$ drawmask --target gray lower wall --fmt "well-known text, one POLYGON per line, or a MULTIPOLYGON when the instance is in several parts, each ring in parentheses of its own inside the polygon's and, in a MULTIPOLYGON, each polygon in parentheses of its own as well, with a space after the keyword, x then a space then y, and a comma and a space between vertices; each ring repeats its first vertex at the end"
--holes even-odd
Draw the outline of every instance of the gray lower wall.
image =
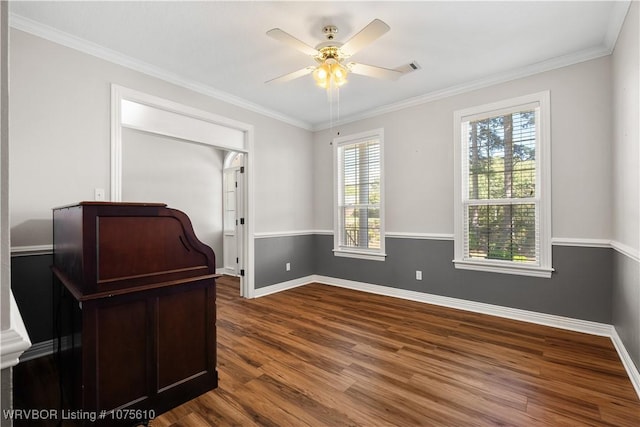
POLYGON ((614 251, 613 258, 613 269, 612 314, 612 322, 619 336, 637 368, 640 370, 640 262, 616 251, 614 251))
MULTIPOLYGON (((54 338, 54 333, 52 323, 53 303, 51 266, 54 258, 50 253, 45 255, 15 256, 11 258, 11 286, 24 323, 32 343, 44 342, 54 338)), ((262 238, 255 240, 255 287, 259 288, 315 274, 315 235, 302 235, 301 236, 262 238), (286 272, 285 265, 288 261, 291 265, 291 270, 286 272)))
MULTIPOLYGON (((257 289, 315 274, 449 297, 616 325, 618 332, 637 364, 640 353, 638 311, 638 263, 627 265, 629 259, 608 248, 553 246, 553 264, 555 271, 551 279, 461 270, 453 267, 453 241, 392 238, 386 239, 387 259, 383 262, 333 256, 333 237, 329 235, 300 235, 280 237, 263 237, 255 240, 255 285, 257 289), (423 281, 415 280, 415 270, 423 271, 423 281), (284 270, 286 262, 291 263, 291 271, 284 270)), ((53 338, 52 324, 51 255, 12 257, 12 288, 29 334, 33 343, 43 342, 53 338)))
POLYGON ((304 235, 272 238, 261 238, 256 240, 256 288, 262 287, 314 274, 467 300, 610 324, 612 320, 612 291, 611 286, 612 264, 612 249, 606 248, 553 246, 553 264, 555 271, 551 279, 463 270, 455 269, 452 261, 454 252, 453 241, 397 238, 386 238, 387 259, 383 262, 333 256, 333 237, 329 235, 304 235), (423 271, 423 281, 415 280, 416 269, 423 271), (285 272, 284 267, 287 261, 292 262, 292 272, 285 272))
POLYGON ((255 240, 255 288, 258 289, 263 287, 296 279, 316 273, 315 252, 315 235, 292 236, 261 238, 255 240), (285 269, 286 263, 290 263, 291 267, 290 272, 285 269))
MULTIPOLYGON (((13 408, 12 393, 13 389, 12 384, 12 368, 7 368, 0 371, 0 403, 2 409, 8 409, 13 408)), ((12 419, 4 417, 3 413, 0 417, 0 427, 8 427, 12 425, 12 419)))
POLYGON ((52 295, 52 274, 50 268, 53 262, 53 254, 43 254, 45 255, 15 256, 11 258, 11 287, 22 318, 32 343, 46 342, 54 337, 52 317, 52 295))
POLYGON ((333 240, 331 236, 316 236, 317 274, 443 296, 604 323, 611 323, 611 292, 612 250, 608 248, 553 246, 553 266, 556 270, 550 279, 455 269, 453 264, 454 250, 453 241, 397 238, 386 238, 387 259, 383 262, 337 257, 332 254, 333 240), (415 280, 416 269, 423 272, 423 281, 415 280))

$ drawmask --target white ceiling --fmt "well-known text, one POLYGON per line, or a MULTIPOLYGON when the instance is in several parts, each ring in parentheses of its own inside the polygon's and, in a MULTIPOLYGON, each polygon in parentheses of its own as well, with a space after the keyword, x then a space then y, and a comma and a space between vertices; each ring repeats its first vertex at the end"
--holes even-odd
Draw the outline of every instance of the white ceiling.
POLYGON ((391 69, 415 60, 422 68, 395 81, 384 81, 351 74, 347 84, 339 90, 339 107, 333 106, 333 121, 347 121, 410 104, 602 56, 611 53, 630 2, 596 1, 528 1, 489 2, 431 1, 392 2, 366 1, 353 2, 331 1, 301 2, 263 1, 208 1, 96 2, 92 1, 50 2, 12 1, 10 5, 10 24, 14 27, 125 65, 308 129, 322 129, 330 121, 330 111, 327 93, 314 85, 311 76, 280 84, 264 84, 271 78, 314 64, 311 58, 265 35, 267 30, 278 27, 312 46, 323 40, 322 26, 332 24, 340 28, 336 40, 344 42, 376 17, 391 26, 390 31, 350 59, 391 69))

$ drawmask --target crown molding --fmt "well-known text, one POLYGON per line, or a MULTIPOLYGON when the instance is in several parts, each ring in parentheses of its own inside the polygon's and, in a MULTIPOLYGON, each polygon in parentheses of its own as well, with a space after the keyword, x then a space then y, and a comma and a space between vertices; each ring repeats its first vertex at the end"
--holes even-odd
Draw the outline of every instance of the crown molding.
POLYGON ((442 90, 432 92, 395 103, 351 115, 332 123, 326 122, 314 125, 311 130, 316 131, 324 130, 337 126, 393 112, 410 107, 416 106, 490 86, 530 76, 536 74, 557 69, 606 56, 612 54, 632 1, 615 1, 609 23, 602 45, 599 47, 553 58, 486 78, 449 87, 442 90))
POLYGON ((609 49, 611 53, 612 53, 625 20, 631 5, 631 1, 614 1, 613 10, 609 20, 609 24, 607 29, 607 33, 605 34, 604 43, 609 49))
POLYGON ((512 70, 485 78, 439 90, 351 115, 337 121, 312 124, 291 117, 206 85, 183 78, 176 74, 135 59, 40 23, 12 13, 9 16, 9 23, 11 27, 105 60, 134 70, 219 100, 309 131, 319 131, 415 106, 499 84, 606 56, 612 53, 632 1, 615 1, 607 31, 600 47, 553 58, 524 67, 512 70))
POLYGON ((367 111, 348 116, 332 123, 326 122, 313 126, 312 131, 319 131, 365 119, 428 103, 507 82, 591 60, 612 54, 612 49, 604 45, 598 48, 589 49, 571 54, 553 58, 527 66, 494 75, 484 78, 424 94, 395 103, 371 109, 367 111))
POLYGON ((11 13, 9 17, 9 23, 11 27, 64 46, 107 61, 159 79, 230 104, 274 119, 307 130, 312 130, 311 125, 307 123, 272 110, 225 92, 192 80, 186 79, 176 74, 112 50, 30 19, 11 13))

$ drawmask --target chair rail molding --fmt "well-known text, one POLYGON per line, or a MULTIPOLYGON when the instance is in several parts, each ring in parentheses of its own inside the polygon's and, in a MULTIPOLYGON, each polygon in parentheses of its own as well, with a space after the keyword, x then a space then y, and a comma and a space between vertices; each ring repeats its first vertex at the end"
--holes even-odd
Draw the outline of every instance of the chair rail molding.
POLYGON ((31 343, 16 303, 12 293, 10 295, 10 314, 11 316, 9 328, 1 331, 0 336, 0 351, 1 355, 0 362, 0 369, 4 369, 12 367, 18 364, 20 356, 31 347, 31 343))

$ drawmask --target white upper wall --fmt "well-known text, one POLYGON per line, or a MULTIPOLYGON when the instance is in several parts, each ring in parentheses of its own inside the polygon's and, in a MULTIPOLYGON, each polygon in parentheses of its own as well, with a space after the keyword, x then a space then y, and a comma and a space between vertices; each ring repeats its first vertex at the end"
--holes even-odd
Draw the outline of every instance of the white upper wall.
POLYGON ((613 180, 613 240, 634 250, 637 254, 640 249, 640 96, 640 48, 639 44, 640 34, 639 26, 640 6, 639 2, 633 2, 629 10, 622 30, 618 38, 612 58, 613 102, 613 180))
MULTIPOLYGON (((552 116, 552 236, 556 238, 610 240, 613 235, 612 123, 611 118, 612 93, 611 58, 605 57, 419 105, 311 134, 307 131, 48 41, 12 28, 11 33, 10 187, 13 246, 43 245, 51 242, 50 217, 52 207, 92 199, 94 187, 110 190, 109 140, 110 84, 114 83, 250 124, 254 126, 255 204, 255 229, 257 233, 333 229, 333 210, 332 137, 381 127, 385 128, 387 232, 452 235, 453 228, 453 111, 460 109, 550 89, 552 116)), ((622 235, 637 234, 637 222, 619 217, 616 210, 616 229, 622 235)), ((636 97, 635 149, 637 154, 637 101, 636 97)), ((350 96, 347 87, 342 90, 341 97, 350 96)), ((631 217, 634 211, 627 209, 624 217, 631 217)), ((625 202, 625 197, 617 197, 618 203, 625 202)), ((624 44, 625 34, 618 42, 624 44)))
POLYGON ((252 125, 255 131, 253 160, 255 167, 255 232, 273 232, 313 228, 312 175, 312 136, 310 132, 189 90, 11 28, 10 37, 10 210, 12 247, 47 245, 51 243, 51 208, 84 200, 93 200, 94 188, 103 188, 110 195, 110 84, 114 83, 252 125))
POLYGON ((199 240, 211 247, 217 255, 218 266, 222 266, 223 212, 222 206, 223 196, 223 165, 225 152, 211 146, 150 133, 127 128, 122 128, 122 201, 141 202, 162 202, 187 214, 199 240))
MULTIPOLYGON (((10 254, 9 209, 8 201, 9 197, 8 172, 9 159, 8 150, 9 143, 8 122, 8 61, 8 2, 3 2, 0 6, 0 330, 7 330, 10 326, 11 307, 10 303, 11 295, 10 254)), ((6 402, 3 398, 2 403, 6 402)))
MULTIPOLYGON (((345 135, 383 126, 385 135, 386 231, 391 232, 453 235, 453 111, 550 89, 551 102, 552 224, 552 236, 556 238, 607 240, 611 238, 611 137, 612 133, 610 108, 611 100, 610 57, 605 57, 431 102, 390 113, 335 127, 315 134, 315 212, 317 229, 328 230, 333 229, 332 192, 333 177, 330 140, 339 133, 345 135)), ((350 96, 347 88, 340 93, 341 98, 350 96)))

